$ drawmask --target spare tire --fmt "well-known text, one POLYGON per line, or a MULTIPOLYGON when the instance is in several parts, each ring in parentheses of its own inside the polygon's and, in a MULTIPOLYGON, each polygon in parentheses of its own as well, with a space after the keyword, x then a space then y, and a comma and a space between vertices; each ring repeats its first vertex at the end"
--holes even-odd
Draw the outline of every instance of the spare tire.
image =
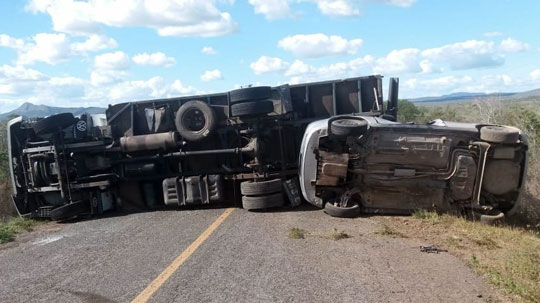
POLYGON ((272 91, 271 87, 267 86, 260 86, 258 87, 253 87, 245 88, 234 90, 229 92, 229 98, 231 104, 235 103, 248 101, 255 100, 268 99, 272 97, 272 91))
POLYGON ((362 119, 346 118, 341 119, 333 120, 330 124, 330 128, 331 134, 339 137, 343 137, 355 135, 362 135, 367 131, 368 127, 368 122, 362 119))
POLYGON ((59 113, 61 114, 52 115, 38 121, 33 125, 34 132, 38 135, 40 135, 52 133, 71 125, 75 123, 76 119, 74 117, 72 113, 59 113))
POLYGON ((261 181, 257 182, 251 181, 245 181, 240 184, 240 187, 242 195, 250 196, 265 195, 275 193, 280 193, 282 190, 282 179, 271 179, 273 180, 261 181))
POLYGON ((207 104, 201 101, 194 100, 196 101, 189 101, 185 103, 180 107, 175 116, 175 125, 177 130, 184 139, 188 141, 198 141, 210 136, 216 125, 216 118, 213 109, 207 104))
POLYGON ((242 196, 242 207, 247 210, 257 210, 278 207, 283 206, 284 204, 283 194, 279 193, 263 196, 242 196))
POLYGON ((231 105, 231 115, 235 117, 250 116, 261 115, 269 113, 274 111, 274 106, 272 100, 261 100, 249 102, 239 103, 231 105))
POLYGON ((480 139, 488 142, 497 143, 507 143, 511 144, 513 143, 517 143, 519 139, 519 131, 515 129, 509 127, 493 125, 483 126, 480 130, 480 139))

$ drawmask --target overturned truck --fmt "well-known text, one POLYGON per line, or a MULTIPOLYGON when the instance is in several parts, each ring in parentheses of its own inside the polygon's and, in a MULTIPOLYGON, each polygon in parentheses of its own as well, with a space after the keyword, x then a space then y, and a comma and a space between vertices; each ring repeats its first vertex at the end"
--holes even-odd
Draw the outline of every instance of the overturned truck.
POLYGON ((524 180, 528 145, 518 129, 507 126, 455 123, 438 120, 425 125, 396 122, 398 80, 391 77, 389 100, 385 107, 383 100, 381 75, 340 80, 273 87, 247 87, 224 93, 122 103, 109 106, 105 115, 84 115, 59 114, 43 118, 15 118, 8 123, 9 152, 14 203, 21 214, 59 220, 81 215, 100 214, 113 208, 133 206, 151 208, 162 205, 177 206, 235 203, 249 210, 267 209, 287 205, 296 206, 305 200, 334 216, 351 217, 362 211, 370 213, 409 213, 417 208, 476 215, 483 220, 498 220, 515 208, 524 180))

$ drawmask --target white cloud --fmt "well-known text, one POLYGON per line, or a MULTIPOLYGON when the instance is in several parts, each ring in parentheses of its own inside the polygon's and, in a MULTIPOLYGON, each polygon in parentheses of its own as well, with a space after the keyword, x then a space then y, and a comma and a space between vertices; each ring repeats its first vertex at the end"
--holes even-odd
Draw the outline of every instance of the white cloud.
POLYGON ((261 74, 275 72, 280 72, 284 71, 289 67, 289 63, 277 57, 272 57, 262 56, 256 61, 251 63, 250 66, 254 73, 258 75, 261 74))
POLYGON ((334 35, 328 36, 319 32, 318 34, 312 34, 306 35, 300 34, 286 37, 278 42, 278 46, 283 49, 291 52, 298 57, 305 58, 313 58, 336 55, 347 55, 356 54, 362 45, 362 39, 354 39, 348 40, 340 36, 334 35))
POLYGON ((176 62, 175 58, 166 56, 164 53, 160 52, 156 52, 151 54, 145 53, 138 54, 132 57, 133 60, 136 64, 141 65, 162 66, 169 67, 175 64, 176 62))
POLYGON ((299 60, 297 60, 291 64, 284 74, 291 77, 289 83, 297 83, 311 81, 316 81, 357 76, 360 74, 367 74, 369 69, 374 65, 375 58, 369 55, 363 57, 359 57, 346 62, 339 62, 318 67, 307 64, 299 60))
POLYGON ((491 32, 488 32, 484 33, 484 36, 487 37, 498 37, 504 35, 504 33, 495 31, 491 32))
MULTIPOLYGON (((374 73, 381 74, 413 73, 415 73, 423 71, 422 67, 420 66, 419 59, 420 50, 413 48, 407 48, 409 49, 394 50, 390 52, 387 56, 377 59, 376 65, 373 69, 374 73)), ((432 69, 432 67, 427 67, 430 63, 427 61, 424 62, 425 69, 432 69)))
POLYGON ((103 35, 91 35, 83 42, 79 42, 71 44, 71 48, 74 52, 78 52, 82 53, 99 51, 101 50, 118 47, 117 43, 114 39, 107 37, 103 35))
POLYGON ((48 77, 37 70, 24 68, 23 66, 12 66, 3 64, 0 68, 0 79, 11 79, 27 81, 29 80, 31 81, 42 80, 48 77))
MULTIPOLYGON (((357 16, 361 15, 361 7, 365 5, 370 1, 348 0, 302 0, 316 3, 319 10, 322 14, 331 16, 336 17, 344 17, 357 16)), ((371 0, 371 2, 379 3, 389 5, 401 7, 409 7, 413 5, 418 0, 371 0)))
POLYGON ((376 1, 384 4, 402 7, 409 7, 413 5, 413 4, 417 2, 417 0, 376 0, 376 1))
POLYGON ((529 44, 510 38, 508 38, 501 41, 499 48, 501 51, 511 53, 520 52, 529 50, 530 48, 529 44))
POLYGON ((286 77, 287 76, 296 76, 303 75, 305 74, 314 72, 315 68, 299 60, 295 60, 289 67, 285 72, 286 77))
POLYGON ((534 81, 540 81, 540 69, 536 69, 532 71, 531 71, 529 75, 530 75, 530 78, 534 81))
POLYGON ((24 47, 25 43, 23 39, 17 39, 5 34, 0 34, 0 47, 7 47, 11 48, 20 49, 24 47))
POLYGON ((448 65, 451 69, 456 70, 502 65, 504 62, 504 58, 500 55, 495 53, 494 43, 480 40, 470 40, 468 41, 445 45, 441 47, 428 49, 421 52, 422 56, 436 63, 448 65))
POLYGON ((72 55, 70 45, 67 36, 62 33, 38 33, 33 38, 33 43, 29 43, 20 50, 17 62, 20 64, 33 64, 37 62, 44 62, 53 65, 57 64, 66 60, 72 55))
POLYGON ((209 70, 205 71, 203 75, 200 76, 201 81, 207 82, 217 80, 222 79, 222 75, 220 70, 216 69, 212 70, 209 70))
POLYGON ((291 16, 291 11, 289 5, 289 0, 249 0, 249 2, 254 8, 255 14, 263 14, 266 19, 276 19, 285 18, 291 16))
POLYGON ((455 77, 457 76, 446 76, 442 77, 429 79, 419 79, 415 78, 409 79, 404 82, 404 87, 411 89, 423 89, 424 91, 447 90, 456 88, 471 83, 473 80, 473 78, 469 76, 455 77))
POLYGON ((162 98, 183 95, 188 95, 197 94, 202 92, 190 86, 183 84, 180 80, 176 80, 171 83, 162 78, 157 76, 144 80, 125 81, 116 84, 109 88, 109 90, 104 94, 99 90, 93 98, 100 97, 105 98, 114 102, 130 100, 139 100, 155 98, 162 98))
POLYGON ((128 55, 121 51, 115 51, 117 52, 103 54, 95 57, 94 62, 94 69, 91 73, 90 78, 92 84, 96 86, 117 82, 125 78, 129 74, 125 71, 129 68, 130 63, 130 59, 128 55))
POLYGON ((117 52, 107 53, 95 57, 94 62, 94 66, 99 69, 120 70, 128 69, 130 60, 128 55, 121 51, 115 51, 117 52))
POLYGON ((233 32, 238 28, 229 13, 220 11, 215 4, 216 0, 200 1, 186 1, 164 0, 157 1, 149 0, 138 0, 106 1, 98 0, 86 2, 71 0, 31 0, 25 8, 34 13, 45 13, 50 15, 53 23, 53 27, 56 31, 77 34, 90 34, 99 32, 102 25, 117 27, 146 27, 155 29, 160 36, 198 36, 207 37, 225 35, 233 32))
POLYGON ((4 34, 0 35, 0 46, 12 48, 16 50, 18 55, 17 64, 24 65, 30 65, 38 62, 42 62, 53 65, 66 61, 72 57, 76 56, 85 55, 89 52, 93 52, 103 50, 109 48, 114 48, 118 46, 117 42, 113 39, 102 35, 91 35, 86 37, 84 41, 71 43, 69 37, 63 33, 39 33, 25 40, 12 37, 4 34))
POLYGON ((53 77, 49 79, 48 83, 55 86, 65 86, 82 85, 86 83, 86 81, 80 78, 70 76, 66 76, 64 77, 53 77))
POLYGON ((318 9, 322 14, 337 17, 357 16, 360 15, 360 10, 357 3, 351 0, 314 0, 317 4, 318 9))
POLYGON ((204 93, 202 92, 197 90, 191 86, 187 85, 186 85, 181 81, 179 80, 175 80, 170 86, 169 91, 170 89, 169 95, 186 95, 198 93, 196 94, 204 93))
POLYGON ((216 55, 217 53, 217 51, 213 48, 209 46, 206 46, 201 49, 201 53, 208 55, 216 55))

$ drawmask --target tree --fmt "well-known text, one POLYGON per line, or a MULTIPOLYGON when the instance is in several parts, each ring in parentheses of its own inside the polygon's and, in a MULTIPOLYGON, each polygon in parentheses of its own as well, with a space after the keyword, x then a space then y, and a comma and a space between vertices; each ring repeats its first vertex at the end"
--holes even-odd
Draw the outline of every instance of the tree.
POLYGON ((412 122, 410 121, 417 122, 422 117, 422 113, 418 107, 412 103, 406 100, 399 100, 398 103, 398 115, 397 120, 401 122, 412 122))

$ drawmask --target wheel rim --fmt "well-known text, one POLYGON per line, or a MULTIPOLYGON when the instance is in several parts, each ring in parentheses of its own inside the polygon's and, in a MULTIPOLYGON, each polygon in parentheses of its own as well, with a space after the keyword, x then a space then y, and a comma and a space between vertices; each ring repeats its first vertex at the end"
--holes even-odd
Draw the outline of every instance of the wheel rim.
POLYGON ((182 116, 182 124, 189 130, 193 132, 197 132, 202 130, 204 127, 206 123, 206 119, 204 113, 198 109, 188 109, 182 116))

